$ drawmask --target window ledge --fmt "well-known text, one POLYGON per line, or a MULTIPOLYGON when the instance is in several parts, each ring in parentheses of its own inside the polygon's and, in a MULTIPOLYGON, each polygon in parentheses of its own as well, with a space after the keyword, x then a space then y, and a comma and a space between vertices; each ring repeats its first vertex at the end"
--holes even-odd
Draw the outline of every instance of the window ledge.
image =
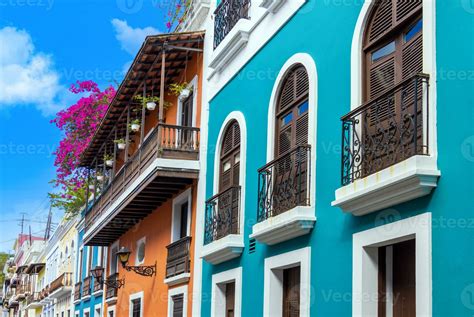
POLYGON ((441 173, 437 168, 436 159, 430 156, 417 155, 410 158, 369 176, 337 189, 335 193, 336 199, 332 202, 332 206, 336 206, 341 208, 345 212, 351 213, 356 216, 360 216, 418 198, 429 194, 433 188, 437 186, 437 181, 441 173))
POLYGON ((190 279, 191 274, 189 273, 184 273, 168 278, 164 279, 164 283, 167 284, 169 285, 167 286, 172 286, 180 284, 187 283, 190 279))
POLYGON ((207 262, 215 265, 229 260, 240 256, 244 248, 243 235, 232 234, 218 240, 212 242, 204 246, 202 250, 201 257, 207 262))
POLYGON ((103 294, 103 290, 100 290, 95 292, 91 295, 95 297, 102 295, 103 294))
POLYGON ((110 306, 115 305, 117 301, 117 297, 113 297, 105 299, 105 303, 106 303, 110 306))
POLYGON ((314 226, 316 220, 314 207, 302 206, 298 206, 281 214, 256 224, 252 228, 252 233, 250 237, 268 245, 272 245, 304 235, 309 233, 314 226))
POLYGON ((91 297, 90 295, 86 295, 88 296, 84 296, 80 299, 83 301, 89 301, 91 297))
POLYGON ((212 78, 214 74, 221 71, 231 60, 235 55, 247 45, 251 31, 253 27, 253 23, 248 19, 240 19, 226 36, 224 40, 220 43, 214 51, 210 59, 209 67, 213 69, 210 73, 208 79, 212 78))

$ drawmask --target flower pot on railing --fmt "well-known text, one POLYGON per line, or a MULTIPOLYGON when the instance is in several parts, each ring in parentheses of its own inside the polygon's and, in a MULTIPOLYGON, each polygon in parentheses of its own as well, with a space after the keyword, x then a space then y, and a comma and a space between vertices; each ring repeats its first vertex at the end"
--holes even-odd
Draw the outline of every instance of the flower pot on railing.
POLYGON ((113 142, 117 144, 117 148, 120 150, 124 150, 126 147, 126 143, 124 139, 117 139, 119 140, 113 140, 115 141, 113 142))
POLYGON ((157 104, 155 103, 157 102, 151 101, 149 102, 147 102, 146 105, 146 109, 150 111, 156 110, 155 109, 157 104))
POLYGON ((181 92, 179 96, 179 99, 182 101, 186 99, 190 96, 191 92, 192 91, 188 88, 184 88, 181 92))

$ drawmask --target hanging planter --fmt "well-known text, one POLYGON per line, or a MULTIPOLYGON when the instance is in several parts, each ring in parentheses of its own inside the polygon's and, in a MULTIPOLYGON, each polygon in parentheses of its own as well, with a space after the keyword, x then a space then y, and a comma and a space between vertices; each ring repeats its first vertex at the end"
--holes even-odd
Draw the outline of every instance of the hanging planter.
POLYGON ((120 150, 124 150, 126 146, 126 143, 124 139, 117 139, 119 140, 113 140, 115 141, 113 142, 117 144, 117 148, 120 150))
POLYGON ((191 92, 191 89, 187 88, 184 88, 181 92, 179 96, 179 99, 182 101, 186 99, 190 96, 191 92))
POLYGON ((157 104, 155 103, 157 102, 151 101, 150 101, 146 103, 146 109, 150 111, 156 110, 155 109, 157 104))
POLYGON ((140 120, 138 119, 133 120, 130 124, 130 128, 132 132, 138 132, 140 129, 140 120))
POLYGON ((103 182, 105 178, 103 177, 105 176, 99 173, 96 175, 96 177, 99 182, 103 182))
POLYGON ((95 190, 95 186, 92 184, 91 184, 88 186, 90 191, 94 191, 95 190))
POLYGON ((181 100, 183 100, 189 97, 192 91, 192 87, 189 87, 189 83, 185 82, 181 83, 173 83, 171 84, 169 89, 171 93, 178 97, 181 100))
POLYGON ((108 154, 105 154, 104 157, 104 161, 106 166, 109 167, 113 167, 114 161, 112 156, 108 154))

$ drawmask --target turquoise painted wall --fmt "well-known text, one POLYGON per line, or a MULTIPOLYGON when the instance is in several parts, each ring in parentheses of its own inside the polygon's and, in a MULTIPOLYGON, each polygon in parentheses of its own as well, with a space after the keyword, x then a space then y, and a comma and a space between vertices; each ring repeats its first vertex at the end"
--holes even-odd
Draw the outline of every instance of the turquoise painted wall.
POLYGON ((474 138, 473 119, 474 63, 473 56, 474 5, 470 7, 468 1, 437 1, 437 67, 438 77, 437 96, 438 166, 442 174, 437 188, 431 195, 392 207, 390 211, 381 211, 362 217, 343 214, 340 209, 331 207, 335 191, 340 185, 340 170, 341 116, 350 110, 350 54, 353 32, 363 1, 310 0, 259 52, 210 103, 208 164, 207 169, 207 198, 212 196, 215 145, 220 128, 225 118, 231 111, 238 110, 245 115, 248 133, 247 148, 245 219, 245 248, 241 257, 214 267, 204 262, 202 316, 210 316, 211 281, 212 274, 243 265, 243 289, 242 316, 263 316, 263 265, 266 257, 310 245, 312 249, 312 276, 311 316, 351 316, 352 266, 352 234, 380 225, 380 215, 389 213, 400 219, 430 211, 433 218, 433 316, 465 316, 474 314, 474 300, 469 291, 474 292, 474 188, 474 138), (287 59, 299 51, 312 55, 317 67, 318 84, 316 187, 316 215, 318 219, 315 228, 310 235, 270 247, 257 243, 257 252, 248 254, 248 237, 256 217, 257 195, 257 169, 266 163, 266 139, 268 104, 276 76, 287 59))

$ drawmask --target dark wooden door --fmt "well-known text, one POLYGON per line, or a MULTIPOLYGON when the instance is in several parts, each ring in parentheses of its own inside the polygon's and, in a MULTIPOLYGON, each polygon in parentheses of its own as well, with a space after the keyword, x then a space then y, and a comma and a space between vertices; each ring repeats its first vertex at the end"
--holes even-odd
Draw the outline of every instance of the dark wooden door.
POLYGON ((183 294, 178 295, 172 296, 173 306, 173 317, 183 317, 184 299, 183 294))
POLYGON ((295 267, 283 270, 283 317, 300 317, 300 267, 295 267))
MULTIPOLYGON (((181 119, 181 125, 185 127, 192 127, 193 125, 193 94, 191 93, 189 97, 184 100, 182 104, 181 119)), ((181 133, 181 143, 185 148, 189 145, 193 144, 192 142, 194 136, 192 131, 184 129, 181 133)))
POLYGON ((185 203, 181 204, 180 211, 180 226, 179 231, 180 229, 179 235, 179 239, 185 238, 187 235, 188 217, 188 213, 189 203, 187 200, 185 203))
POLYGON ((415 239, 393 245, 393 299, 393 317, 416 317, 416 252, 415 239))
POLYGON ((235 305, 235 282, 231 282, 226 284, 226 294, 225 292, 226 300, 225 317, 234 317, 235 305))

